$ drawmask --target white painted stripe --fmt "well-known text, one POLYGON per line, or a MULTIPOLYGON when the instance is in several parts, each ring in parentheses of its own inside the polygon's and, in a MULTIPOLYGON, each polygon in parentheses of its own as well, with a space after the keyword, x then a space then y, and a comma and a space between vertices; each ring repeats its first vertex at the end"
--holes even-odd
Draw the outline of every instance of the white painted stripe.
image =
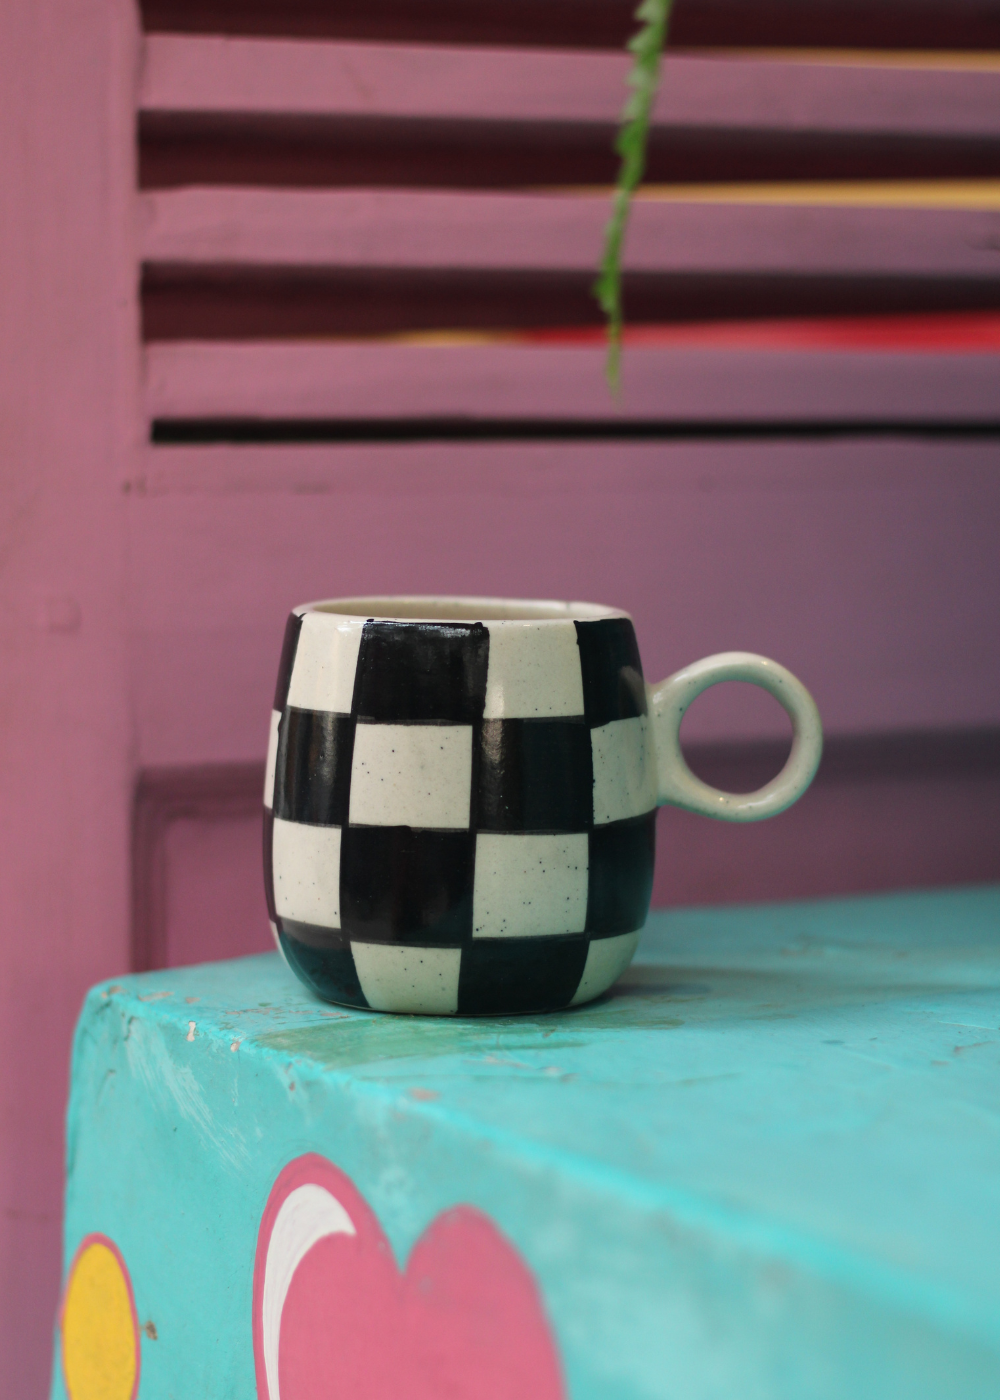
POLYGON ((281 1319, 285 1299, 296 1270, 308 1251, 321 1239, 337 1234, 356 1235, 356 1229, 343 1205, 318 1184, 305 1184, 290 1193, 280 1208, 273 1227, 268 1246, 262 1304, 262 1327, 265 1370, 270 1400, 279 1400, 279 1348, 281 1319))

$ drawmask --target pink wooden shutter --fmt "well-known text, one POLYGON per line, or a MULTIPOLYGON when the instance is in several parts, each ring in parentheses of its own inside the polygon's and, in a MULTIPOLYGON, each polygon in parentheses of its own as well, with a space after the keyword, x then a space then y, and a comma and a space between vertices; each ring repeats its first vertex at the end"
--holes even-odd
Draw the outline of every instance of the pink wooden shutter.
MULTIPOLYGON (((33 1400, 47 1387, 57 1292, 65 1077, 73 1021, 85 986, 128 965, 264 947, 257 828, 266 719, 284 611, 309 596, 378 588, 592 595, 633 609, 652 676, 711 650, 738 644, 779 655, 816 690, 831 737, 821 781, 792 815, 748 833, 663 814, 659 900, 726 899, 996 875, 997 598, 998 11, 988 0, 680 0, 648 173, 673 194, 638 207, 629 243, 629 340, 621 405, 607 399, 589 284, 607 203, 589 190, 609 184, 630 0, 147 0, 141 18, 129 0, 5 0, 0 89, 0 290, 5 364, 0 379, 0 808, 3 812, 2 1267, 0 1338, 5 1396, 33 1400), (943 180, 968 182, 947 188, 799 193, 708 189, 735 182, 943 180)), ((781 757, 772 711, 718 694, 692 713, 690 738, 702 772, 751 782, 781 757)))
MULTIPOLYGON (((605 389, 599 313, 589 293, 608 210, 613 125, 624 95, 627 7, 496 9, 492 20, 466 6, 339 12, 150 3, 139 101, 146 449, 133 516, 142 572, 136 684, 143 765, 137 866, 136 955, 142 965, 267 944, 256 884, 256 812, 266 703, 282 613, 302 598, 370 589, 590 595, 634 610, 651 675, 715 648, 739 645, 779 655, 815 688, 832 735, 827 782, 782 826, 732 833, 666 813, 659 900, 766 896, 974 876, 993 866, 980 834, 993 787, 981 781, 985 738, 948 737, 953 729, 994 720, 997 675, 977 644, 994 589, 996 365, 1000 320, 995 238, 1000 72, 979 60, 820 60, 817 54, 712 51, 747 22, 743 9, 680 8, 675 34, 701 46, 668 57, 651 145, 650 184, 635 209, 627 247, 629 328, 620 403, 605 389), (930 813, 947 795, 927 763, 948 774, 956 824, 943 847, 930 813), (863 735, 921 731, 891 754, 863 735), (921 774, 922 805, 900 804, 900 784, 921 774)), ((688 722, 702 764, 737 781, 779 765, 782 721, 763 701, 713 695, 688 722)), ((882 41, 860 13, 834 34, 831 10, 815 17, 821 42, 882 41)), ((764 43, 792 21, 776 9, 759 20, 764 43)), ((953 35, 987 22, 973 10, 953 13, 953 35)), ((943 32, 928 10, 914 32, 940 43, 943 32)))

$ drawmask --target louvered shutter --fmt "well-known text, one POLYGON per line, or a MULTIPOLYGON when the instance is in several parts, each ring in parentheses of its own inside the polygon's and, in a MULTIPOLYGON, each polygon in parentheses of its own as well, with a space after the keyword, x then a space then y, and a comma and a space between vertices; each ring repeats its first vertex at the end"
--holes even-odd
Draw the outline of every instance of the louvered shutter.
MULTIPOLYGON (((838 801, 820 788, 792 826, 735 835, 665 813, 666 843, 684 855, 663 867, 658 899, 720 898, 893 885, 928 869, 974 875, 991 860, 976 837, 987 788, 963 789, 961 835, 931 858, 928 813, 942 798, 927 770, 982 772, 985 738, 952 737, 954 729, 994 719, 996 678, 976 648, 983 617, 962 602, 990 595, 996 517, 996 353, 1000 345, 1000 64, 982 50, 998 36, 989 7, 679 5, 657 106, 647 186, 635 207, 627 244, 625 381, 619 402, 605 388, 600 317, 590 294, 616 167, 611 145, 624 90, 630 4, 290 6, 148 0, 138 115, 138 229, 144 348, 144 450, 133 503, 139 598, 136 677, 142 758, 136 954, 144 964, 244 946, 250 922, 267 937, 257 905, 255 828, 262 723, 282 613, 306 597, 367 590, 587 594, 634 611, 651 675, 733 644, 779 655, 817 689, 845 781, 879 783, 881 806, 852 799, 850 822, 869 822, 848 858, 825 862, 838 801), (878 839, 904 774, 925 782, 908 845, 878 839), (891 752, 853 737, 884 731, 921 732, 891 752)), ((691 738, 716 777, 756 774, 780 763, 780 723, 766 707, 712 697, 690 718, 691 738)))

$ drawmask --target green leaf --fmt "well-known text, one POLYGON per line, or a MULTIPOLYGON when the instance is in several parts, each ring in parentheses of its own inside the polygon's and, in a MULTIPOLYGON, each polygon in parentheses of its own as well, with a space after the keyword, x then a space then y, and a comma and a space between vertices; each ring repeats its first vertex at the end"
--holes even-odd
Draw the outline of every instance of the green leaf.
POLYGON ((671 0, 643 0, 634 14, 641 27, 626 45, 635 58, 627 82, 630 92, 623 109, 615 148, 621 159, 618 180, 613 199, 612 214, 606 229, 604 250, 593 292, 607 319, 608 345, 606 376, 612 393, 617 394, 620 387, 620 363, 623 320, 621 286, 621 256, 629 214, 631 197, 644 176, 651 110, 659 82, 662 53, 665 45, 671 0))

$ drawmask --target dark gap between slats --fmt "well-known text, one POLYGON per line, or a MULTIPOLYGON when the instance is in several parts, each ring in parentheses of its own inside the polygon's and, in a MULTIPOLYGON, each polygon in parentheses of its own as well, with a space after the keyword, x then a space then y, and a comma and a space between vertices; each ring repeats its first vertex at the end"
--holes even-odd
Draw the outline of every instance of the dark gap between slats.
POLYGON ((838 438, 902 437, 911 439, 1000 440, 1000 416, 993 422, 940 421, 923 423, 903 420, 809 421, 695 421, 607 420, 444 418, 368 419, 156 419, 150 427, 153 445, 270 444, 533 441, 658 440, 808 440, 838 438))
MULTIPOLYGON (((156 265, 145 269, 142 285, 143 334, 146 341, 216 339, 268 339, 378 335, 442 330, 494 332, 601 325, 601 313, 591 293, 593 273, 386 269, 247 271, 202 267, 193 269, 156 265)), ((1000 307, 1000 266, 996 280, 899 276, 832 277, 785 274, 629 274, 625 280, 625 312, 629 324, 820 316, 985 310, 1000 307)))
MULTIPOLYGON (((613 127, 596 124, 366 119, 331 120, 146 114, 139 119, 139 181, 145 190, 199 184, 286 187, 504 188, 612 184, 617 172, 613 127)), ((1000 176, 1000 140, 875 136, 801 132, 758 132, 680 128, 652 133, 646 179, 656 184, 770 180, 982 178, 1000 176)))
MULTIPOLYGON (((635 0, 504 0, 488 5, 479 0, 302 0, 141 0, 142 24, 147 31, 457 43, 599 48, 618 48, 635 29, 635 0)), ((671 44, 680 47, 868 47, 894 49, 1000 49, 1000 10, 992 0, 816 0, 757 0, 677 0, 671 23, 671 44)))

